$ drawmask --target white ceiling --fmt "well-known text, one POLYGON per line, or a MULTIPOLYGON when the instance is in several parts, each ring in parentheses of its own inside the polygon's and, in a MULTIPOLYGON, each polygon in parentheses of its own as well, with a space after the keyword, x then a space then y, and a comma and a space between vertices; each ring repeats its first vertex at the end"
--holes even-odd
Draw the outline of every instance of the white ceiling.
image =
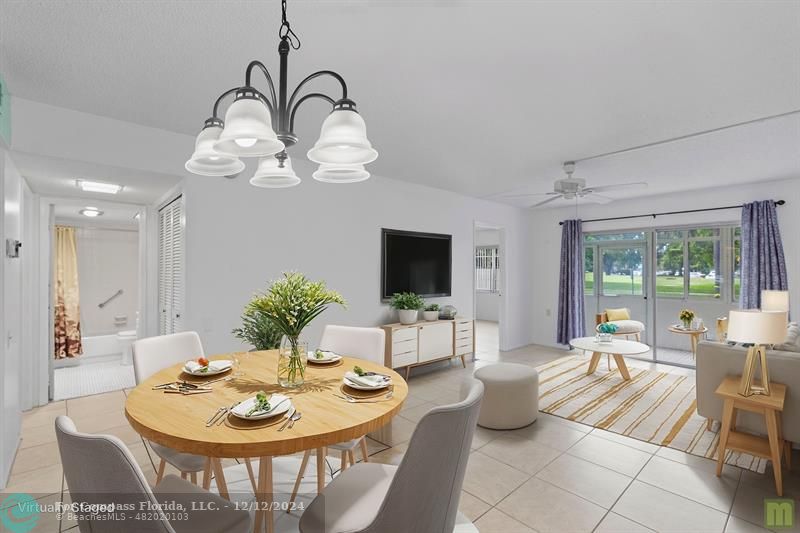
POLYGON ((139 222, 134 217, 139 211, 138 207, 105 201, 73 199, 60 199, 53 201, 55 219, 57 223, 86 227, 109 227, 131 229, 137 229, 139 222), (87 217, 80 214, 80 210, 90 206, 98 209, 104 213, 98 217, 87 217))
POLYGON ((45 195, 56 197, 67 197, 145 205, 153 204, 158 200, 180 181, 179 177, 67 159, 14 152, 13 159, 21 175, 25 176, 33 191, 45 195), (118 184, 123 186, 123 190, 116 194, 92 193, 81 190, 76 183, 78 179, 118 184))
MULTIPOLYGON (((560 162, 800 109, 800 2, 468 1, 289 1, 289 17, 304 46, 290 56, 290 77, 294 83, 315 69, 330 68, 344 75, 381 157, 370 167, 373 173, 484 197, 506 192, 548 190, 561 172, 560 162)), ((0 6, 0 67, 13 94, 24 98, 178 132, 196 134, 218 93, 243 82, 244 67, 250 59, 262 58, 275 73, 279 2, 233 0, 216 2, 49 0, 6 0, 0 6)), ((707 187, 710 181, 729 183, 800 176, 800 121, 787 118, 732 134, 717 134, 695 141, 580 165, 576 172, 593 186, 640 179, 651 183, 641 194, 707 187)), ((303 155, 316 138, 327 106, 315 101, 297 113, 301 143, 292 156, 303 155)), ((315 88, 336 91, 336 84, 321 81, 315 88)))

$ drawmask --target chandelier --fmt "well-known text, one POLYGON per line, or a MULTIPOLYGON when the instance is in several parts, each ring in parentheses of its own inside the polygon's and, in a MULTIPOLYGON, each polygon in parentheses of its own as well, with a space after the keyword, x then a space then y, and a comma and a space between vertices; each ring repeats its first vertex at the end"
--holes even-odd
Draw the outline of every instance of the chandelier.
POLYGON ((295 173, 286 149, 296 144, 299 139, 294 131, 295 115, 300 105, 311 99, 321 99, 332 105, 332 111, 323 122, 319 139, 307 154, 307 158, 320 165, 312 175, 318 181, 337 183, 350 183, 366 180, 370 175, 363 166, 375 160, 378 155, 367 138, 365 123, 357 111, 355 102, 348 98, 347 86, 341 75, 329 70, 323 70, 307 75, 289 95, 287 88, 288 57, 290 49, 299 50, 300 42, 286 18, 286 0, 282 0, 282 21, 279 31, 279 76, 277 94, 272 77, 264 64, 256 59, 247 65, 244 85, 224 91, 214 103, 211 117, 205 120, 204 127, 197 137, 194 152, 184 167, 191 173, 208 176, 235 176, 245 169, 242 157, 259 157, 258 167, 250 182, 254 186, 270 188, 283 188, 298 185, 301 180, 295 173), (320 77, 333 77, 341 87, 341 97, 336 99, 319 92, 300 93, 308 83, 320 77), (266 94, 252 86, 252 75, 255 70, 260 71, 266 80, 266 94), (224 121, 218 117, 221 102, 232 94, 235 98, 226 111, 224 121))

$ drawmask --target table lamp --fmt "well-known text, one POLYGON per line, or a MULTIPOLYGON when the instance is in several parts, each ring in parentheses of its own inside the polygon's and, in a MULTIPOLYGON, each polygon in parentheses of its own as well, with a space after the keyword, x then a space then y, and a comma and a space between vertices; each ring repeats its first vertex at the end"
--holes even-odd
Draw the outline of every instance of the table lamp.
POLYGON ((747 345, 748 351, 740 385, 739 394, 743 396, 750 396, 754 394, 770 395, 768 370, 765 344, 781 344, 785 339, 788 320, 788 313, 784 311, 733 310, 729 313, 727 341, 741 343, 747 345), (761 385, 754 384, 755 372, 759 362, 761 367, 761 385))
POLYGON ((789 291, 779 290, 761 290, 761 311, 782 311, 789 312, 789 291))

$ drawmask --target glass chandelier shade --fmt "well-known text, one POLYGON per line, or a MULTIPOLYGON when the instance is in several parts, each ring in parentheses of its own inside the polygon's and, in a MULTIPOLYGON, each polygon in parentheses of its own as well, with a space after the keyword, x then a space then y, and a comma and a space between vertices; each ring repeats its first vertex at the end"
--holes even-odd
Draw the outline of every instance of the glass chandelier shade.
POLYGON ((274 156, 260 157, 256 173, 250 180, 250 184, 257 187, 266 188, 286 188, 298 185, 302 180, 295 175, 290 159, 287 155, 283 160, 274 156))
POLYGON ((314 179, 321 182, 334 183, 354 183, 364 181, 370 177, 370 173, 366 171, 363 164, 352 164, 348 165, 342 164, 321 164, 318 169, 312 175, 314 179))
POLYGON ((214 146, 223 130, 221 123, 207 121, 206 126, 197 136, 195 144, 195 151, 185 165, 186 170, 195 174, 207 176, 228 176, 238 174, 245 168, 245 164, 234 155, 216 150, 214 146))
POLYGON ((363 165, 374 161, 378 155, 367 138, 366 131, 366 124, 358 112, 353 109, 341 108, 337 106, 323 122, 319 139, 307 155, 310 160, 321 164, 340 164, 349 165, 356 164, 363 165))
POLYGON ((236 99, 229 107, 225 116, 225 126, 214 148, 218 151, 246 157, 273 155, 284 150, 284 145, 277 137, 272 127, 272 119, 270 111, 264 103, 255 97, 243 96, 243 92, 239 92, 236 99))

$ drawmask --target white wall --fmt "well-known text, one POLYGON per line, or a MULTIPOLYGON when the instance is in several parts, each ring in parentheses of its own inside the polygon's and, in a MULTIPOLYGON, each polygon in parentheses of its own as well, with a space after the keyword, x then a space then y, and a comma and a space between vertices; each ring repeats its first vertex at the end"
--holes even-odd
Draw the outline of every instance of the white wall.
MULTIPOLYGON (((485 291, 480 291, 476 290, 475 297, 475 319, 498 322, 501 302, 501 297, 499 292, 494 293, 485 291)), ((477 228, 475 232, 475 246, 500 246, 500 230, 492 229, 477 228)))
POLYGON ((473 308, 473 226, 475 219, 505 227, 510 283, 517 290, 507 298, 509 318, 505 348, 521 346, 530 342, 527 261, 527 230, 524 211, 435 189, 377 177, 359 184, 337 185, 318 183, 309 177, 313 169, 306 161, 294 161, 295 170, 305 179, 299 187, 281 190, 258 189, 249 185, 246 179, 226 180, 209 178, 187 179, 184 184, 186 207, 186 328, 199 330, 209 353, 240 347, 229 331, 238 325, 242 308, 255 291, 262 290, 283 271, 298 270, 313 279, 325 279, 329 287, 341 292, 349 304, 348 311, 334 307, 317 319, 306 336, 310 343, 316 343, 324 323, 375 326, 397 320, 387 305, 380 301, 380 227, 453 234, 453 297, 434 299, 430 302, 453 304, 463 315, 470 315, 473 308))
MULTIPOLYGON (((0 219, 0 235, 2 235, 2 265, 0 272, 0 301, 3 307, 0 323, 0 407, 0 488, 5 486, 16 451, 19 439, 21 418, 20 389, 22 362, 21 344, 22 330, 21 318, 22 276, 21 258, 7 258, 5 251, 5 239, 22 240, 23 233, 22 222, 22 180, 15 166, 4 148, 0 147, 0 188, 3 192, 3 215, 0 219)), ((26 254, 27 249, 23 247, 20 251, 20 255, 26 254)))
POLYGON ((136 314, 138 303, 139 238, 137 230, 116 229, 82 226, 69 221, 63 224, 76 226, 77 251, 81 312, 81 332, 84 337, 113 334, 123 330, 135 329, 136 314), (116 297, 101 309, 98 304, 105 301, 116 293, 121 288, 124 293, 116 297), (127 316, 127 323, 119 326, 115 325, 114 316, 127 316))
MULTIPOLYGON (((614 202, 606 205, 584 205, 580 207, 579 218, 588 219, 706 208, 739 204, 756 200, 781 199, 788 201, 786 205, 778 208, 779 219, 788 271, 793 317, 800 316, 800 242, 796 234, 800 225, 800 178, 794 179, 737 186, 722 185, 703 190, 614 202)), ((531 264, 533 343, 555 346, 558 302, 558 284, 561 229, 559 221, 575 217, 574 207, 533 211, 529 217, 529 230, 532 238, 529 250, 529 260, 531 264)), ((642 218, 584 224, 584 231, 594 231, 645 228, 691 224, 739 222, 741 214, 739 209, 700 213, 642 218)), ((708 326, 713 326, 712 317, 704 317, 708 326)))

